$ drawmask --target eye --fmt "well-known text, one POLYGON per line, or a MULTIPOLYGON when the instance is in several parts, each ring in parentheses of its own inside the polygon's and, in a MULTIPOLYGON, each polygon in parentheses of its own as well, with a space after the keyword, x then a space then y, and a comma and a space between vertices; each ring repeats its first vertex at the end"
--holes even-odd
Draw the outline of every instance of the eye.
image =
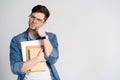
POLYGON ((35 17, 31 15, 30 17, 34 19, 35 19, 35 17))
POLYGON ((38 22, 42 22, 42 20, 41 19, 37 19, 38 22))
POLYGON ((30 15, 31 20, 36 20, 36 22, 41 23, 45 22, 44 21, 44 20, 34 17, 36 16, 30 15))

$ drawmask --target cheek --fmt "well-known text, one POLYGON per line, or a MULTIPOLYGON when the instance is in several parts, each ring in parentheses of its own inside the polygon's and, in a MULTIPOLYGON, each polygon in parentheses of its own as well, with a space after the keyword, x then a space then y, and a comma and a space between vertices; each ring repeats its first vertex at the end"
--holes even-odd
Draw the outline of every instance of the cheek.
POLYGON ((28 22, 29 26, 31 23, 30 19, 28 22))
POLYGON ((37 24, 38 27, 42 27, 44 25, 41 24, 37 24))
POLYGON ((29 24, 32 24, 33 23, 30 19, 29 22, 29 24))

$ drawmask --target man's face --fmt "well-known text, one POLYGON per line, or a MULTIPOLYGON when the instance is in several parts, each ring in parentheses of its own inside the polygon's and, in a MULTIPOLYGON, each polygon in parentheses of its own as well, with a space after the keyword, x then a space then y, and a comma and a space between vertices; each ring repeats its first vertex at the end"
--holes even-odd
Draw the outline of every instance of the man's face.
POLYGON ((29 28, 33 30, 36 30, 41 27, 45 24, 45 20, 44 22, 45 18, 45 15, 43 13, 37 12, 36 13, 32 13, 30 16, 29 21, 29 28))

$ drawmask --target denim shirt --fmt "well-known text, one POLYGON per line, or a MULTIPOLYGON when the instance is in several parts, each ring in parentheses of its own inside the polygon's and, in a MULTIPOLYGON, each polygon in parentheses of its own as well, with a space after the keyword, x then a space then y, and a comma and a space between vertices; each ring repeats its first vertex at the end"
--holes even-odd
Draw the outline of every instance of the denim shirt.
MULTIPOLYGON (((18 76, 17 80, 24 80, 25 74, 26 74, 25 72, 21 72, 21 68, 22 68, 24 62, 23 61, 22 53, 21 48, 21 42, 23 41, 27 41, 31 40, 28 35, 28 28, 27 31, 24 32, 12 38, 10 45, 10 62, 11 70, 14 74, 18 75, 18 76)), ((59 57, 58 44, 56 35, 54 33, 46 32, 46 33, 48 36, 51 43, 53 47, 53 49, 50 56, 48 57, 44 57, 46 58, 46 62, 49 68, 52 79, 53 80, 60 80, 58 73, 54 65, 58 59, 59 57)))

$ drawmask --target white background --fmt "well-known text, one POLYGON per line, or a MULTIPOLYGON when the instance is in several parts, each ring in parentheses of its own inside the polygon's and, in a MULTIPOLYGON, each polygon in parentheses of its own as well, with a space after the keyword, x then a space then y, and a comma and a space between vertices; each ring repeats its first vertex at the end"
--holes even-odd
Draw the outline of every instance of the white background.
POLYGON ((49 19, 48 20, 46 27, 46 31, 55 32, 58 38, 59 44, 60 57, 57 63, 55 64, 61 78, 61 80, 120 80, 120 0, 0 0, 0 80, 16 80, 17 76, 13 75, 10 69, 9 60, 9 46, 11 38, 16 35, 26 30, 28 26, 28 17, 31 11, 32 7, 38 4, 42 4, 47 6, 51 13, 51 15, 49 19))

